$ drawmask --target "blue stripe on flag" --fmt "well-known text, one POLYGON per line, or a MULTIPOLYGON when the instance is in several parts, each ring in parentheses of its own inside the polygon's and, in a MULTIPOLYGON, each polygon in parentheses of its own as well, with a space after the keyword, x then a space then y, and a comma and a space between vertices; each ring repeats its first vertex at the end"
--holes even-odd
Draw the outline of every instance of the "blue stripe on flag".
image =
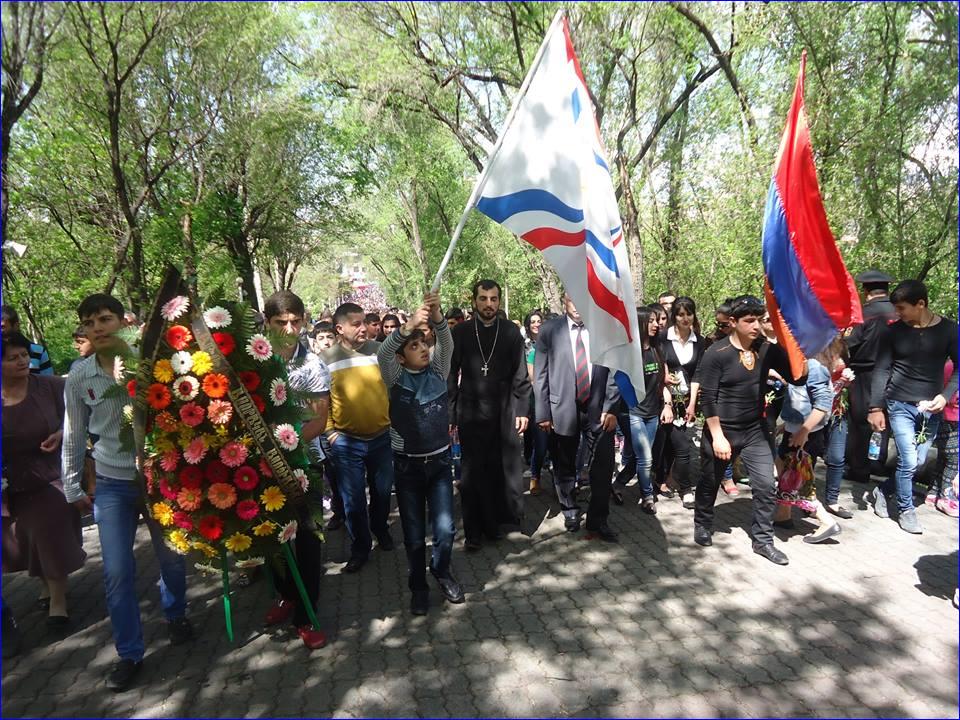
POLYGON ((838 329, 825 311, 811 288, 791 242, 782 202, 774 179, 771 183, 764 216, 762 247, 763 265, 783 317, 804 353, 809 356, 820 352, 836 336, 838 329))
POLYGON ((610 172, 609 168, 603 158, 599 154, 594 151, 593 153, 596 164, 604 168, 608 173, 610 172))
POLYGON ((578 119, 581 111, 581 107, 578 92, 576 89, 574 89, 571 96, 572 111, 573 111, 574 119, 575 123, 578 119))
POLYGON ((584 214, 582 210, 568 206, 551 193, 541 189, 528 189, 493 198, 481 197, 475 208, 496 222, 502 223, 515 214, 527 211, 542 211, 551 213, 571 223, 581 223, 584 219, 584 214))
POLYGON ((586 230, 586 243, 593 249, 597 256, 609 270, 615 273, 619 278, 619 271, 615 255, 612 249, 603 244, 590 230, 586 230))
POLYGON ((622 226, 618 226, 615 228, 610 230, 610 234, 612 238, 616 237, 620 232, 622 228, 622 226))

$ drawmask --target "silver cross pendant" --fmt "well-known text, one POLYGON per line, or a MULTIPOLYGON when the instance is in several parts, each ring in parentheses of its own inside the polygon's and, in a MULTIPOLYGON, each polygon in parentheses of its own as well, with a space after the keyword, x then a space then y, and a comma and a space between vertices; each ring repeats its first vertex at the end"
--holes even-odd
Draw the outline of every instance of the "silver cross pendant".
POLYGON ((484 377, 488 376, 488 372, 489 368, 487 364, 483 364, 481 368, 484 377))

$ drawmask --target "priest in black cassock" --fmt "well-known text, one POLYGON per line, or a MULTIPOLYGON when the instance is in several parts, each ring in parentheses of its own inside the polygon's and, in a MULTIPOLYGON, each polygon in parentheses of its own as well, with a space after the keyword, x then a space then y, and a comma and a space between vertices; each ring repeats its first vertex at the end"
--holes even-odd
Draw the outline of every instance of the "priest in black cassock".
POLYGON ((500 317, 501 288, 495 280, 480 280, 473 288, 474 318, 470 321, 461 323, 453 328, 454 348, 448 380, 451 420, 458 428, 462 452, 462 474, 460 487, 466 550, 478 550, 484 536, 493 542, 501 537, 500 525, 520 525, 523 516, 522 435, 528 424, 529 396, 531 388, 525 361, 523 339, 517 327, 507 319, 500 317))

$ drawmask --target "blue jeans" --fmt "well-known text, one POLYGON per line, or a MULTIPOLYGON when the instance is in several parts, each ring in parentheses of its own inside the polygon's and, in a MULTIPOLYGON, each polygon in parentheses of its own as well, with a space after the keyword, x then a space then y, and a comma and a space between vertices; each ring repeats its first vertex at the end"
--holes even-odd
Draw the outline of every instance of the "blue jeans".
POLYGON ((928 451, 936 437, 940 418, 940 414, 931 416, 926 419, 926 441, 919 445, 915 445, 915 437, 923 418, 916 405, 912 403, 887 400, 888 423, 898 451, 898 460, 893 480, 888 478, 881 485, 882 490, 888 495, 895 491, 900 512, 913 508, 913 479, 917 469, 924 463, 928 451))
POLYGON ((425 566, 426 511, 428 506, 433 533, 431 572, 438 577, 447 577, 450 573, 451 556, 455 532, 453 509, 453 486, 450 468, 449 451, 427 458, 414 458, 394 453, 394 463, 398 504, 408 562, 408 585, 411 590, 427 590, 425 566))
POLYGON ((159 586, 163 611, 168 620, 184 617, 186 609, 185 559, 165 545, 162 528, 145 511, 141 489, 137 482, 107 478, 98 475, 94 503, 94 518, 98 526, 103 568, 106 598, 117 652, 120 658, 139 661, 144 657, 144 647, 138 598, 136 590, 136 564, 133 550, 138 520, 141 513, 145 514, 153 546, 160 565, 160 576, 159 586))
POLYGON ((636 459, 637 475, 642 497, 646 498, 654 494, 651 476, 651 471, 653 455, 653 446, 659 424, 659 417, 647 418, 642 418, 631 413, 629 416, 631 440, 636 459))
POLYGON ((532 424, 532 428, 527 431, 532 433, 532 449, 530 463, 531 476, 538 478, 541 476, 542 469, 548 453, 548 445, 549 435, 536 424, 532 424))
POLYGON ((363 440, 340 433, 331 444, 332 459, 335 465, 344 507, 346 526, 352 541, 350 557, 363 560, 368 557, 372 546, 371 530, 381 541, 389 535, 387 522, 390 506, 390 494, 393 487, 394 473, 390 434, 389 430, 370 440, 363 440), (369 520, 366 493, 368 473, 370 478, 369 520))
POLYGON ((845 452, 848 430, 847 417, 837 418, 833 417, 826 427, 827 435, 827 440, 825 458, 826 472, 825 496, 827 505, 836 505, 839 501, 840 486, 844 470, 845 452))

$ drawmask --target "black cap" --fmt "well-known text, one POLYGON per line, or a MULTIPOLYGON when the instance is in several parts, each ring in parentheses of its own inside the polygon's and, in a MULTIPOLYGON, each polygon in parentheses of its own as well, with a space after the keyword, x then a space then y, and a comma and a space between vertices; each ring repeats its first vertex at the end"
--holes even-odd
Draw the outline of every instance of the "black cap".
POLYGON ((873 269, 868 269, 858 274, 855 278, 856 281, 861 284, 888 284, 893 282, 893 278, 879 270, 873 269))

